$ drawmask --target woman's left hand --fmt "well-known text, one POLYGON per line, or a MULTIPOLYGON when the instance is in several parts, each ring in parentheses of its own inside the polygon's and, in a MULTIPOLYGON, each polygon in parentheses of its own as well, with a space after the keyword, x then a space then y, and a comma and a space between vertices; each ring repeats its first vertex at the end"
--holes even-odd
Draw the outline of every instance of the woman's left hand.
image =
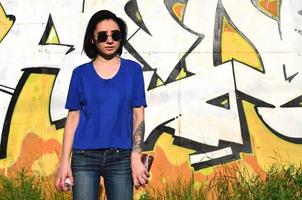
POLYGON ((142 156, 142 154, 138 152, 134 151, 132 151, 131 156, 131 161, 132 177, 135 188, 137 189, 141 186, 145 187, 144 186, 148 183, 148 180, 149 174, 141 160, 142 156))

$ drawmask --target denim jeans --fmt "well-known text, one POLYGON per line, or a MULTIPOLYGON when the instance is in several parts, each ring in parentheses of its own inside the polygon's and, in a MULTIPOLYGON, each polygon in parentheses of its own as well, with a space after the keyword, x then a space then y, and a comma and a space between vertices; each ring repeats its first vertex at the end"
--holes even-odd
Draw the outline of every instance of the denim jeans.
POLYGON ((103 150, 73 150, 71 165, 74 178, 73 197, 74 200, 95 200, 99 198, 100 180, 101 175, 104 179, 104 182, 106 194, 108 200, 133 200, 133 186, 131 172, 130 160, 131 150, 111 149, 105 149, 103 150))

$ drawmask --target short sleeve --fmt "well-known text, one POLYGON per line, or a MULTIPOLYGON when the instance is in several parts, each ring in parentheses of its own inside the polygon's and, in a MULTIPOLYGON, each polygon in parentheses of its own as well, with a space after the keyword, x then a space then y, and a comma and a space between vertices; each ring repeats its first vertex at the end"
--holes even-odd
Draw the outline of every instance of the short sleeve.
POLYGON ((140 65, 139 64, 137 68, 135 71, 134 83, 133 96, 132 107, 138 107, 142 106, 146 107, 147 106, 146 102, 145 91, 144 82, 143 73, 142 69, 140 65))
POLYGON ((80 81, 78 75, 74 69, 72 75, 69 87, 67 98, 65 106, 66 109, 73 110, 78 110, 81 108, 80 99, 80 81))

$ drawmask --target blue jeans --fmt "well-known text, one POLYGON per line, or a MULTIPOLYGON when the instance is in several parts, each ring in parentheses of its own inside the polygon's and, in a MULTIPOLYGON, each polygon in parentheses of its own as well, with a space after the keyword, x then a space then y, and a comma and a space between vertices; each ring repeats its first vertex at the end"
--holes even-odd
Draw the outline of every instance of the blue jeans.
POLYGON ((94 200, 99 199, 100 179, 101 175, 104 179, 104 182, 106 194, 108 200, 133 200, 133 186, 131 172, 130 160, 131 150, 111 149, 105 149, 103 150, 73 150, 71 165, 74 178, 73 197, 74 200, 94 200))

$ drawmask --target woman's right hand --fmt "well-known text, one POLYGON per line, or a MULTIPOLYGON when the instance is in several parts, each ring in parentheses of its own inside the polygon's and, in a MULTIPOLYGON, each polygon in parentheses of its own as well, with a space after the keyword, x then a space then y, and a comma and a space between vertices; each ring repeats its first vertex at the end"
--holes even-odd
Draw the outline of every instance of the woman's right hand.
POLYGON ((61 162, 56 174, 56 178, 55 185, 57 190, 61 192, 63 191, 65 192, 69 190, 69 189, 70 188, 66 187, 65 182, 66 178, 69 178, 72 186, 74 182, 73 179, 72 171, 71 169, 69 160, 67 161, 61 161, 61 162))

